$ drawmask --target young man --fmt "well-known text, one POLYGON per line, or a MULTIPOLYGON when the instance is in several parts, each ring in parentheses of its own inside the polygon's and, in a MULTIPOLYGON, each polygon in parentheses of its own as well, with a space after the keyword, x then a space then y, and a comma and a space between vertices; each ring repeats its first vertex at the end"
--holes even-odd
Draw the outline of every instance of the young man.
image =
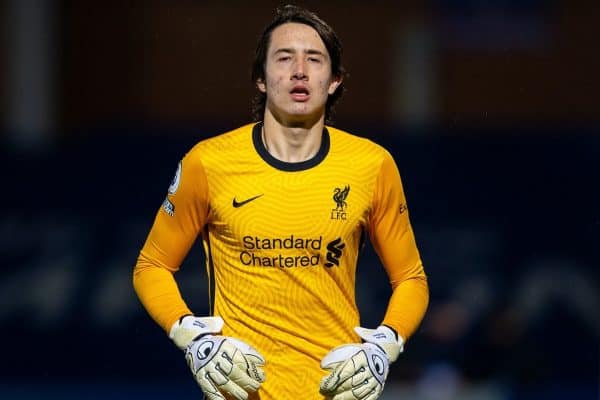
POLYGON ((394 362, 421 320, 428 304, 428 285, 411 227, 400 177, 390 153, 372 142, 325 125, 325 120, 342 91, 344 71, 341 64, 341 45, 333 30, 316 15, 293 5, 282 8, 259 40, 252 76, 259 92, 254 109, 260 121, 198 143, 183 157, 134 269, 134 288, 147 311, 184 352, 192 373, 208 399, 312 400, 321 399, 376 399, 381 395, 390 363, 394 362), (355 301, 355 273, 358 254, 367 233, 387 272, 393 291, 382 324, 374 330, 360 327, 359 313, 355 301), (173 276, 199 233, 202 237, 207 259, 207 272, 214 290, 213 316, 194 316, 182 298, 173 276))

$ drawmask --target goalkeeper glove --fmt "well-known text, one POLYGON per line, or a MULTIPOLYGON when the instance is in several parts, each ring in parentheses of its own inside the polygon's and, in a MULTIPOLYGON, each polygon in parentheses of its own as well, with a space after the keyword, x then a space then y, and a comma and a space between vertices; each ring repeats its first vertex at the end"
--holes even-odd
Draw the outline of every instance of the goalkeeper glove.
POLYGON ((331 372, 321 380, 320 393, 335 400, 375 400, 381 395, 389 370, 389 364, 395 361, 403 349, 403 339, 396 334, 391 328, 384 326, 379 326, 376 330, 356 327, 355 332, 366 342, 342 345, 335 348, 326 355, 321 362, 321 367, 331 372))
POLYGON ((184 316, 171 327, 170 337, 180 349, 185 350, 185 357, 188 365, 197 382, 208 400, 225 400, 225 395, 236 400, 246 400, 249 392, 256 392, 265 378, 264 372, 260 367, 264 365, 265 361, 261 354, 251 346, 237 339, 219 335, 212 335, 220 332, 223 326, 223 320, 219 317, 204 317, 184 316))

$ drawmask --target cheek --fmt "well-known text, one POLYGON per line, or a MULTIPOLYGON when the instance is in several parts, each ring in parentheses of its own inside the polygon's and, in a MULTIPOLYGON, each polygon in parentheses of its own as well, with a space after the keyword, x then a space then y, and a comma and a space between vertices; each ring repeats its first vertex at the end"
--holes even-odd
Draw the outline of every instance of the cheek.
POLYGON ((330 83, 328 80, 321 80, 323 81, 319 81, 319 87, 321 90, 325 95, 328 95, 330 83))
POLYGON ((276 77, 274 78, 267 78, 268 88, 273 92, 271 93, 276 94, 280 92, 281 83, 283 79, 282 77, 276 77))

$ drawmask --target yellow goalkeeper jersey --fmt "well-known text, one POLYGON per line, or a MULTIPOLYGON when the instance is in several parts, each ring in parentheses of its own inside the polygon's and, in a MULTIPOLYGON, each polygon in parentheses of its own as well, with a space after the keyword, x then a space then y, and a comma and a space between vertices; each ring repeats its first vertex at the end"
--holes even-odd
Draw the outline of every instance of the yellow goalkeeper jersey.
POLYGON ((359 341, 352 328, 361 324, 355 298, 355 275, 358 255, 364 240, 370 239, 387 272, 393 291, 383 323, 393 328, 406 340, 420 323, 428 302, 427 282, 410 223, 400 176, 393 158, 384 148, 368 140, 331 127, 324 128, 320 151, 312 159, 297 163, 286 163, 273 158, 263 146, 258 122, 197 143, 182 159, 137 262, 134 272, 134 286, 141 301, 152 317, 168 332, 173 323, 183 315, 192 313, 182 298, 173 277, 198 235, 202 235, 207 261, 207 271, 213 293, 213 315, 221 316, 225 323, 223 334, 241 339, 257 348, 267 361, 265 369, 267 379, 253 399, 270 400, 324 399, 319 393, 319 381, 325 374, 319 364, 323 356, 335 346, 359 341))

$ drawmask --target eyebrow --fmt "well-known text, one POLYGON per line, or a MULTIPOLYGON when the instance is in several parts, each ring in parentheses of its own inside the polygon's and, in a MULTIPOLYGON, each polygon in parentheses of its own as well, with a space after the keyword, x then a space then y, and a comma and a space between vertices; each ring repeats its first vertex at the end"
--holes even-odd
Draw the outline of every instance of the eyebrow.
MULTIPOLYGON (((327 57, 325 53, 319 50, 315 49, 310 49, 303 51, 305 54, 314 55, 319 55, 325 57, 327 57)), ((296 53, 296 50, 291 48, 280 48, 275 51, 274 54, 285 53, 296 53)))

